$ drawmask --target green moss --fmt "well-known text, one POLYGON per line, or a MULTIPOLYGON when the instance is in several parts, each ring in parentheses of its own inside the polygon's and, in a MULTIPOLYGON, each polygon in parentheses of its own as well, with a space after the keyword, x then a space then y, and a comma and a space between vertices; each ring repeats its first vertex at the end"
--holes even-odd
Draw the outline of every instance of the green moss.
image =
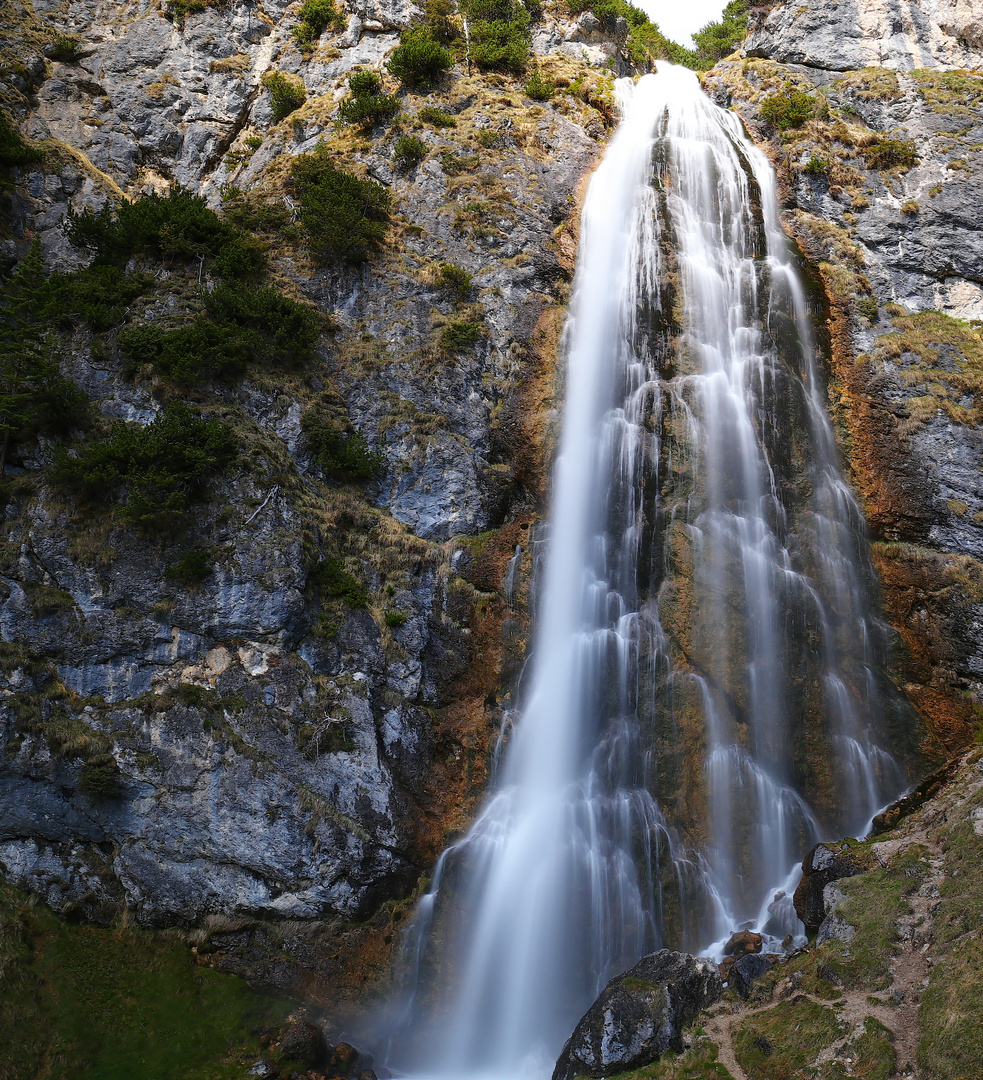
POLYGON ((249 1029, 283 1022, 286 1005, 253 992, 242 981, 196 965, 189 949, 175 934, 65 923, 33 898, 0 885, 0 1030, 4 1031, 0 1067, 0 1080, 180 1080, 238 1080, 263 1051, 249 1029))
POLYGON ((756 1080, 788 1080, 792 1077, 809 1075, 808 1067, 814 1063, 819 1054, 842 1034, 840 1021, 832 1008, 814 1002, 801 995, 774 1007, 755 1014, 737 1028, 734 1038, 734 1053, 742 1069, 756 1080))

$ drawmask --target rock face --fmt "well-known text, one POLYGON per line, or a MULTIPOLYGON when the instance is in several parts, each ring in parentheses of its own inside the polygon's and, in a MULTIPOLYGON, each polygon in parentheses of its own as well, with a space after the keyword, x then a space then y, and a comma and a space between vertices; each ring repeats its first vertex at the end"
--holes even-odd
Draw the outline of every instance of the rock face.
POLYGON ((810 934, 819 930, 831 908, 826 891, 832 882, 865 872, 877 863, 875 857, 865 850, 855 851, 847 844, 837 845, 819 844, 808 853, 802 864, 802 878, 794 894, 794 901, 796 912, 810 934))
POLYGON ((895 3, 890 0, 853 0, 831 3, 826 0, 807 0, 807 3, 755 9, 744 48, 746 56, 771 58, 781 62, 844 71, 878 65, 901 70, 941 68, 977 68, 983 64, 983 19, 978 6, 970 0, 922 0, 917 5, 895 3))
POLYGON ((972 710, 983 685, 983 614, 975 583, 983 579, 983 489, 979 465, 983 437, 975 392, 960 380, 983 358, 983 344, 974 321, 983 317, 983 219, 978 194, 983 164, 977 148, 983 135, 983 76, 973 71, 982 65, 979 6, 957 2, 896 6, 879 0, 829 4, 783 4, 755 13, 741 62, 722 61, 707 77, 705 87, 720 103, 737 108, 751 134, 768 151, 780 175, 785 226, 811 264, 829 306, 826 326, 831 360, 830 401, 853 482, 867 515, 887 615, 899 635, 894 677, 929 722, 923 751, 940 763, 972 738, 972 710), (761 119, 762 101, 791 89, 809 95, 817 109, 803 124, 779 130, 761 119))
POLYGON ((645 957, 628 971, 612 980, 580 1021, 565 1045, 553 1073, 553 1080, 570 1080, 577 1076, 605 1077, 647 1065, 657 1060, 667 1050, 682 1051, 682 1030, 694 1021, 701 1011, 716 1002, 722 994, 722 983, 715 964, 711 960, 666 950, 662 950, 645 957))

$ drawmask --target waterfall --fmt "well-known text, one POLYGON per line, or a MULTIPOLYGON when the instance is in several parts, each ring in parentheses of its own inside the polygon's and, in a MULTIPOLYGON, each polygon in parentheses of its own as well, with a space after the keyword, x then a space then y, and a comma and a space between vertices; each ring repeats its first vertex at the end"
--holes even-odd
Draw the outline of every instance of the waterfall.
POLYGON ((819 838, 861 829, 903 781, 886 744, 904 709, 883 673, 887 635, 878 618, 861 514, 840 473, 817 364, 806 297, 779 221, 774 178, 765 157, 746 139, 737 116, 710 103, 693 73, 661 63, 657 74, 616 83, 622 118, 586 197, 573 301, 565 339, 566 392, 548 538, 526 693, 491 794, 467 836, 444 853, 407 937, 405 983, 390 1060, 395 1068, 428 1075, 547 1076, 571 1027, 610 977, 656 947, 705 949, 740 925, 755 925, 779 940, 798 927, 786 890, 806 849, 819 838))

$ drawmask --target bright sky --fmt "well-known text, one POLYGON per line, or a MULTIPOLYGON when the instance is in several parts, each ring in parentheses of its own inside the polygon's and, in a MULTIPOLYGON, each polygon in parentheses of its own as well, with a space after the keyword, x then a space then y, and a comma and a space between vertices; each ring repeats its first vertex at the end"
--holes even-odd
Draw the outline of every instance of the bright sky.
POLYGON ((711 21, 719 21, 727 0, 635 0, 636 6, 640 7, 659 28, 665 36, 688 48, 694 46, 689 36, 711 21))

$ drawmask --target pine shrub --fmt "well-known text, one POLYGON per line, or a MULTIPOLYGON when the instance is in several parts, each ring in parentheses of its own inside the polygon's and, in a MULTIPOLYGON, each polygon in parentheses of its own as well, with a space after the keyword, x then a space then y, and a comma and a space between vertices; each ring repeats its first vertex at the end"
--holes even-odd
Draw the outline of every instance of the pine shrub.
POLYGON ((450 52, 437 41, 428 26, 413 26, 400 35, 400 44, 393 52, 387 64, 387 71, 405 87, 418 90, 433 88, 451 68, 453 62, 450 52))

